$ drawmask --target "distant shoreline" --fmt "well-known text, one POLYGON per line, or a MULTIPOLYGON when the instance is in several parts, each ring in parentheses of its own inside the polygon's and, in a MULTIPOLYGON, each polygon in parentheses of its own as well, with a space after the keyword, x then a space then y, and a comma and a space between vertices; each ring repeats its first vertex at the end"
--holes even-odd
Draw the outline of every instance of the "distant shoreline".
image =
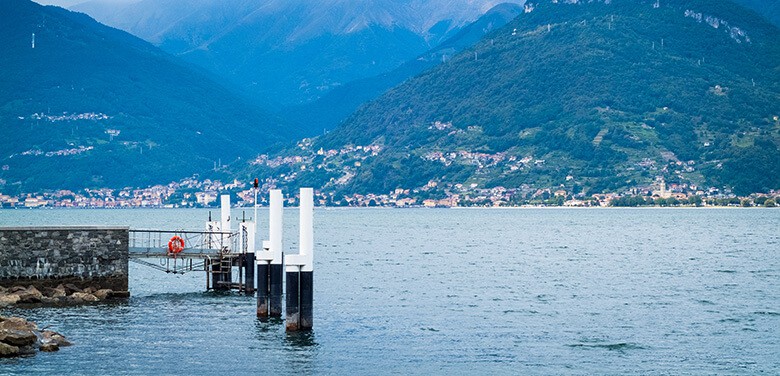
MULTIPOLYGON (((521 206, 470 206, 436 207, 414 206, 406 207, 384 206, 314 206, 318 209, 325 209, 330 210, 335 209, 346 210, 355 209, 359 210, 374 209, 390 210, 391 209, 405 210, 412 209, 429 209, 433 210, 440 209, 471 210, 496 210, 509 209, 513 210, 532 209, 544 209, 559 210, 563 209, 584 210, 641 209, 661 209, 665 210, 670 209, 775 209, 771 207, 759 206, 742 207, 744 206, 715 206, 711 205, 693 206, 688 205, 684 206, 566 206, 535 206, 523 205, 521 206)), ((175 207, 171 208, 165 207, 115 207, 111 208, 105 207, 39 207, 35 208, 21 207, 16 208, 0 208, 0 212, 4 211, 27 210, 39 211, 56 210, 167 210, 218 210, 220 207, 175 207)), ((254 209, 254 206, 241 206, 239 207, 232 207, 232 209, 254 209)), ((268 209, 268 206, 258 206, 257 209, 268 209)), ((297 208, 297 206, 286 206, 286 208, 297 208)))

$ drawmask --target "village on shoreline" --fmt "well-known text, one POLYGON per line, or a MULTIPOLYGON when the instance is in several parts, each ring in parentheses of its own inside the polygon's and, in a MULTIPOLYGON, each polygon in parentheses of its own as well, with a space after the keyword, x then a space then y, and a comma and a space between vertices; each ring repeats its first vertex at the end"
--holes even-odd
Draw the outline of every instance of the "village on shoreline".
MULTIPOLYGON (((434 181, 418 189, 397 189, 387 194, 360 194, 338 195, 332 192, 314 190, 316 206, 339 207, 395 207, 399 208, 420 207, 450 208, 455 207, 669 207, 775 207, 780 199, 780 192, 756 193, 746 196, 737 196, 730 191, 711 188, 705 190, 694 186, 672 184, 668 185, 660 178, 653 186, 633 188, 619 193, 591 194, 573 193, 561 188, 534 189, 530 187, 512 188, 497 187, 481 189, 474 187, 449 187, 443 190, 434 181)), ((0 193, 0 208, 6 209, 27 208, 210 208, 218 206, 218 195, 230 194, 236 207, 254 207, 255 191, 250 184, 237 181, 225 184, 218 180, 205 179, 201 181, 194 177, 164 185, 156 185, 145 188, 103 189, 85 189, 81 191, 61 190, 12 195, 0 193)), ((258 187, 258 206, 268 206, 267 192, 275 187, 270 181, 258 187)), ((297 205, 296 194, 286 193, 286 204, 297 205)))

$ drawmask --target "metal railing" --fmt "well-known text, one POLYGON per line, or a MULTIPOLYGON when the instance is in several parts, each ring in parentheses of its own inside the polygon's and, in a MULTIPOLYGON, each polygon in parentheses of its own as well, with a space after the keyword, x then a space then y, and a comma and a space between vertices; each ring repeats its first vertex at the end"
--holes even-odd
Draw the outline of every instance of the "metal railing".
POLYGON ((181 237, 184 241, 184 249, 176 256, 183 257, 201 257, 212 256, 222 253, 234 252, 239 249, 239 234, 227 232, 190 231, 178 230, 129 230, 129 251, 131 257, 169 257, 168 250, 169 241, 175 236, 181 237))

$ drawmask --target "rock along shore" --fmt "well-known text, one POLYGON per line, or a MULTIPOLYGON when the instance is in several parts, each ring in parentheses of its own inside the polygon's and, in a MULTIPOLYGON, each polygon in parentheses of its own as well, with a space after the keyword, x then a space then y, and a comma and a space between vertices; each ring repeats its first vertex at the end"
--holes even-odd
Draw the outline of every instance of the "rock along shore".
POLYGON ((42 289, 42 291, 31 285, 26 287, 22 286, 15 286, 10 288, 0 287, 0 308, 15 305, 75 305, 129 297, 129 293, 125 291, 114 291, 110 289, 102 289, 96 286, 86 288, 82 289, 72 284, 61 284, 53 288, 48 287, 42 289))
MULTIPOLYGON (((67 284, 61 284, 56 287, 45 287, 40 290, 32 285, 26 286, 0 287, 0 308, 11 306, 29 307, 42 306, 63 306, 85 304, 117 299, 129 298, 128 291, 115 291, 94 286, 87 287, 82 289, 73 284, 67 284)), ((34 322, 18 317, 8 317, 0 316, 0 358, 5 357, 30 356, 39 351, 47 352, 58 351, 61 346, 68 346, 72 344, 62 335, 50 330, 40 330, 34 322)))
POLYGON ((7 357, 28 356, 35 355, 37 351, 49 352, 58 351, 60 347, 72 345, 64 336, 56 332, 49 330, 40 330, 36 323, 24 319, 19 317, 8 317, 0 316, 0 357, 7 357))

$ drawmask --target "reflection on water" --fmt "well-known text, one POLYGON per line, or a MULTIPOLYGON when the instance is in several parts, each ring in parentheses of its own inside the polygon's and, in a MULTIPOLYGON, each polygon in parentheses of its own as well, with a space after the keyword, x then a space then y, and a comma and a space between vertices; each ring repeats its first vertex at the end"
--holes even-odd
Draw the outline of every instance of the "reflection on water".
POLYGON ((273 331, 278 331, 281 326, 282 330, 284 327, 284 319, 280 318, 271 317, 267 318, 257 318, 256 326, 258 331, 265 333, 273 331))
POLYGON ((288 346, 292 348, 301 349, 305 349, 309 347, 317 346, 315 339, 315 331, 309 332, 292 332, 286 333, 285 339, 288 346))

